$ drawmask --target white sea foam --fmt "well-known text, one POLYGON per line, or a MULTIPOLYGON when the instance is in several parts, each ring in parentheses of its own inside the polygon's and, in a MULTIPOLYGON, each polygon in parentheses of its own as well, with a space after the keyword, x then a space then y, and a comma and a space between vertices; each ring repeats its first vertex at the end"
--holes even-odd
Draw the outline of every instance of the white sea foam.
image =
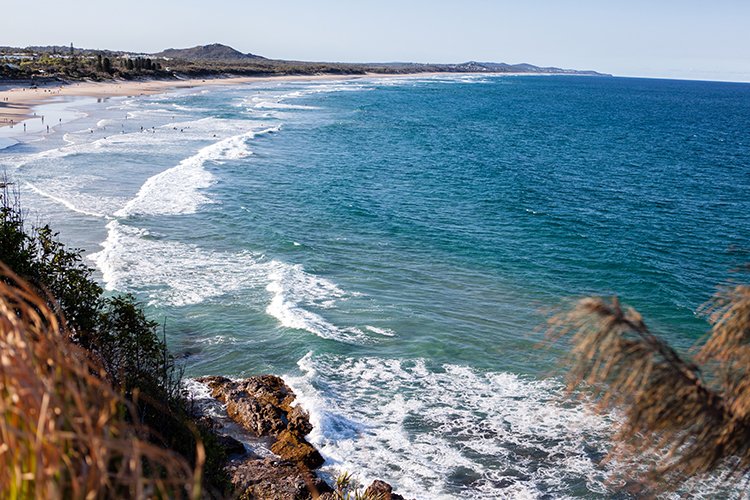
POLYGON ((265 285, 265 270, 259 266, 257 257, 249 252, 228 253, 205 251, 194 245, 160 239, 144 230, 112 220, 107 224, 108 238, 101 244, 102 250, 90 256, 101 271, 107 289, 126 291, 143 290, 151 304, 180 306, 194 304, 246 288, 257 288, 265 285))
POLYGON ((158 108, 139 108, 138 110, 132 111, 127 112, 128 119, 146 118, 153 117, 162 117, 172 116, 176 115, 175 110, 170 109, 158 108))
POLYGON ((605 422, 579 409, 569 409, 555 402, 554 395, 560 383, 528 380, 506 373, 482 374, 461 366, 446 365, 437 371, 428 369, 423 360, 405 361, 372 358, 354 359, 332 356, 313 356, 309 354, 298 363, 306 376, 289 380, 304 407, 310 410, 314 429, 309 439, 323 452, 329 471, 366 471, 363 482, 380 478, 392 483, 403 496, 422 498, 447 498, 463 495, 491 498, 525 495, 538 496, 538 483, 546 483, 552 492, 562 493, 564 477, 571 474, 584 476, 593 491, 603 491, 602 480, 593 459, 582 457, 587 433, 603 431, 605 422), (334 385, 337 391, 325 392, 315 388, 320 385, 334 385), (472 478, 462 486, 459 480, 462 471, 472 478))
MULTIPOLYGON (((503 372, 484 372, 464 366, 448 364, 432 367, 423 359, 401 360, 372 357, 357 358, 309 353, 297 363, 303 375, 284 377, 298 396, 298 403, 309 411, 314 429, 308 437, 327 459, 323 469, 334 476, 343 471, 354 473, 365 485, 374 479, 383 479, 394 485, 396 491, 408 498, 562 498, 567 496, 572 483, 579 489, 585 484, 589 496, 609 496, 624 484, 614 475, 624 464, 605 460, 615 417, 595 414, 584 401, 565 398, 563 384, 557 379, 540 380, 503 372)), ((673 497, 678 498, 686 492, 704 498, 738 498, 743 496, 742 488, 724 488, 716 479, 692 481, 673 497)), ((629 465, 647 467, 646 463, 629 465)))
POLYGON ((67 144, 71 145, 72 144, 76 144, 76 142, 77 141, 73 140, 74 133, 65 133, 63 136, 63 141, 67 144))
POLYGON ((175 109, 179 111, 182 111, 190 113, 206 112, 211 110, 204 108, 189 106, 184 106, 176 103, 172 103, 171 106, 175 109))
POLYGON ((395 332, 393 330, 385 328, 379 328, 374 326, 368 325, 365 326, 366 330, 367 330, 380 335, 384 336, 388 336, 390 337, 395 336, 395 332))
POLYGON ((110 119, 101 119, 96 123, 96 127, 100 128, 104 128, 108 126, 112 126, 117 125, 118 122, 114 120, 110 119))
POLYGON ((232 336, 216 335, 211 337, 201 339, 197 339, 196 342, 200 344, 212 345, 238 344, 238 339, 232 336))
POLYGON ((39 195, 52 200, 64 206, 70 210, 86 215, 99 218, 105 218, 106 214, 99 212, 89 210, 75 204, 70 200, 43 190, 27 181, 24 185, 39 195))
POLYGON ((91 142, 70 143, 58 148, 50 149, 30 154, 26 154, 19 156, 16 165, 19 168, 37 164, 44 161, 51 160, 55 162, 68 157, 81 154, 94 153, 107 147, 111 143, 106 139, 100 138, 91 142))
POLYGON ((340 82, 332 82, 325 84, 312 84, 306 87, 293 90, 283 91, 279 93, 270 91, 263 92, 244 99, 238 106, 249 106, 248 111, 259 109, 266 109, 283 111, 302 110, 310 110, 321 109, 315 106, 290 103, 288 101, 320 93, 327 93, 353 91, 360 91, 373 90, 374 86, 342 81, 340 82))
POLYGON ((307 273, 300 265, 291 265, 274 260, 270 262, 268 275, 269 283, 266 288, 273 296, 266 310, 268 314, 278 319, 283 326, 309 331, 322 338, 338 340, 338 341, 359 343, 367 340, 366 334, 357 327, 338 327, 309 309, 328 309, 334 307, 336 302, 345 298, 347 294, 334 283, 324 278, 307 273))
POLYGON ((200 206, 211 202, 210 198, 200 191, 215 183, 215 176, 203 167, 207 161, 216 162, 241 158, 252 154, 247 146, 247 141, 259 134, 279 131, 279 126, 259 131, 252 130, 223 139, 203 148, 194 155, 182 160, 178 165, 153 176, 144 183, 136 196, 121 209, 114 214, 120 218, 138 214, 157 215, 167 215, 195 213, 200 206))
POLYGON ((116 220, 107 223, 108 237, 101 245, 102 250, 90 256, 102 273, 107 290, 138 291, 144 294, 150 304, 176 306, 190 305, 233 294, 242 293, 244 297, 252 296, 254 301, 268 300, 266 312, 278 320, 282 327, 303 330, 324 338, 351 343, 370 342, 368 335, 358 328, 337 326, 323 316, 322 311, 335 308, 338 302, 351 295, 329 280, 306 272, 302 266, 268 259, 261 255, 249 252, 216 252, 206 250, 194 245, 167 240, 116 220))
POLYGON ((319 108, 313 106, 301 105, 297 105, 284 103, 277 100, 260 100, 255 102, 254 107, 260 109, 271 109, 294 110, 314 110, 319 108))

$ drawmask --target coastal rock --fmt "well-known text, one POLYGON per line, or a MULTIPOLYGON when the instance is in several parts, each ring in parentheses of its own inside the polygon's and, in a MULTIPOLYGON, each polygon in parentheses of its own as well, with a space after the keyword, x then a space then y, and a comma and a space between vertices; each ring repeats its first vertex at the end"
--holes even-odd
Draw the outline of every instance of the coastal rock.
POLYGON ((210 387, 212 396, 225 404, 227 413, 231 418, 257 437, 271 437, 276 438, 270 450, 283 459, 302 464, 311 469, 319 467, 325 462, 319 452, 305 440, 304 436, 312 430, 308 413, 299 406, 292 406, 296 396, 280 377, 269 375, 263 375, 240 380, 235 380, 218 376, 204 377, 197 380, 210 387))
POLYGON ((270 458, 230 462, 227 467, 230 479, 240 499, 277 500, 309 500, 332 490, 323 480, 318 478, 305 467, 288 461, 278 461, 270 458))
POLYGON ((310 469, 314 469, 319 467, 323 464, 324 460, 318 451, 297 433, 287 430, 281 433, 271 447, 271 451, 286 460, 303 464, 310 469))
POLYGON ((243 455, 247 454, 247 451, 242 443, 238 440, 228 435, 221 434, 217 436, 218 444, 223 448, 228 456, 237 455, 243 455))
MULTIPOLYGON (((240 380, 232 380, 225 377, 215 376, 201 378, 197 380, 209 386, 212 396, 225 404, 228 415, 246 429, 258 437, 265 436, 275 436, 287 428, 289 420, 287 415, 293 411, 291 404, 295 397, 291 390, 281 378, 271 375, 264 375, 240 380)), ((296 420, 303 418, 307 419, 306 413, 300 414, 301 409, 295 412, 296 420)))
POLYGON ((393 493, 391 485, 381 480, 375 480, 365 491, 365 498, 369 498, 381 500, 404 500, 404 498, 400 495, 393 493))
POLYGON ((290 412, 287 413, 288 423, 288 429, 297 434, 303 436, 308 434, 312 431, 313 427, 309 420, 309 414, 299 405, 292 408, 290 412))
MULTIPOLYGON (((318 451, 304 438, 313 428, 307 412, 299 405, 293 406, 295 395, 281 378, 271 375, 262 375, 239 380, 218 376, 203 377, 196 380, 210 387, 212 397, 223 403, 230 418, 241 426, 242 432, 246 432, 246 437, 269 438, 274 439, 269 450, 281 458, 262 457, 246 450, 241 442, 227 435, 216 432, 219 441, 225 448, 230 458, 225 467, 237 497, 241 499, 278 500, 309 500, 316 498, 323 500, 336 500, 341 498, 341 492, 334 492, 328 484, 317 476, 314 470, 322 465, 324 460, 318 451)), ((365 490, 364 498, 383 500, 404 500, 402 496, 394 493, 387 482, 375 481, 365 490)), ((213 421, 217 417, 206 416, 202 417, 213 421)), ((215 431, 222 426, 214 424, 215 431)))

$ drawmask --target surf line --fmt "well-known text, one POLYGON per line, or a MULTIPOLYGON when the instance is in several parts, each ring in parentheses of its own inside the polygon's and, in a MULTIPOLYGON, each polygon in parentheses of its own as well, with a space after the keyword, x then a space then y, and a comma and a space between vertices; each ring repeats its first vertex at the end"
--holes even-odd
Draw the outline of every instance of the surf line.
POLYGON ((77 207, 69 201, 46 192, 40 189, 28 181, 24 185, 41 196, 49 199, 61 204, 72 211, 88 216, 110 220, 112 217, 101 213, 88 211, 77 207))

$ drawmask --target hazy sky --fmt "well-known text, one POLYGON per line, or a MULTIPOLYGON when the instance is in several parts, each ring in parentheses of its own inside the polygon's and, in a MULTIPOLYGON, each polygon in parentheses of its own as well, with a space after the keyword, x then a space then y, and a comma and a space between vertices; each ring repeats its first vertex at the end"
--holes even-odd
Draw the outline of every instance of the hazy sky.
POLYGON ((0 45, 24 46, 53 44, 150 52, 218 42, 271 58, 332 61, 369 62, 380 61, 459 62, 474 60, 543 65, 596 70, 621 75, 743 81, 750 81, 750 0, 520 0, 513 2, 501 0, 380 0, 376 1, 292 0, 114 0, 2 0, 0 7, 0 45))

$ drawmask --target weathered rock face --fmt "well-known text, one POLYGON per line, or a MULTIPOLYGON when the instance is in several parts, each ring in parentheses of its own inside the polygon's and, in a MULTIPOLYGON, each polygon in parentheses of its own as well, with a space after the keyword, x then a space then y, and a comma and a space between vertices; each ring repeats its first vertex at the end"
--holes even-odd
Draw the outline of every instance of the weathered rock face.
MULTIPOLYGON (((310 500, 317 497, 323 500, 335 500, 339 498, 324 481, 317 477, 314 470, 325 462, 320 453, 303 437, 312 431, 308 413, 299 406, 292 406, 296 396, 280 377, 265 375, 238 380, 217 376, 204 377, 196 379, 211 388, 211 395, 224 404, 229 417, 247 431, 247 437, 272 438, 271 451, 282 460, 246 453, 243 444, 228 436, 220 436, 220 441, 225 447, 230 458, 226 467, 235 490, 240 499, 276 500, 310 500)), ((366 489, 366 497, 381 500, 404 500, 401 496, 393 493, 391 486, 382 481, 375 481, 366 489)))
POLYGON ((292 411, 291 404, 294 400, 294 395, 281 378, 270 375, 265 375, 238 381, 234 381, 224 377, 205 377, 197 380, 209 386, 212 396, 225 404, 227 412, 230 417, 256 436, 274 436, 287 428, 288 421, 287 414, 292 411))
POLYGON ((231 481, 239 495, 239 499, 278 500, 306 500, 315 497, 320 494, 331 491, 330 487, 306 468, 287 461, 276 461, 267 457, 266 459, 239 461, 230 462, 227 468, 231 481))
POLYGON ((319 467, 323 464, 324 460, 317 450, 305 440, 304 436, 312 430, 308 413, 299 406, 293 407, 295 395, 281 378, 271 375, 263 375, 236 381, 223 377, 204 377, 197 380, 209 386, 212 396, 225 404, 228 415, 257 437, 269 436, 276 438, 271 450, 281 458, 296 463, 300 463, 311 469, 319 467))
POLYGON ((383 481, 375 480, 365 491, 365 497, 382 500, 404 500, 404 498, 400 495, 393 493, 391 485, 383 481))
POLYGON ((240 455, 245 455, 247 452, 243 444, 238 440, 228 435, 220 434, 217 437, 218 444, 223 447, 227 455, 227 456, 240 455))
POLYGON ((277 439, 273 444, 271 448, 272 452, 287 460, 303 464, 312 469, 318 468, 323 464, 324 460, 317 450, 298 434, 290 430, 286 430, 278 435, 277 439))

